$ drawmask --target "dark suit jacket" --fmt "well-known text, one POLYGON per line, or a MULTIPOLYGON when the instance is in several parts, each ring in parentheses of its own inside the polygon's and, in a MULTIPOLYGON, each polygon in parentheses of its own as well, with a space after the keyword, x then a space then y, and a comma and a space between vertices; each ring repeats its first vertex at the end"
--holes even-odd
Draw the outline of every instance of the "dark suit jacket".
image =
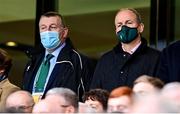
POLYGON ((178 41, 170 45, 162 51, 160 60, 160 64, 157 76, 159 77, 157 78, 159 78, 166 83, 177 81, 179 81, 180 83, 180 65, 179 67, 180 63, 180 41, 178 41))
MULTIPOLYGON (((64 48, 61 51, 57 59, 56 65, 55 66, 51 74, 43 96, 44 98, 44 96, 49 89, 56 87, 63 87, 68 88, 72 90, 80 96, 85 92, 83 91, 88 91, 92 76, 93 72, 89 65, 91 62, 87 57, 80 54, 76 51, 73 48, 70 44, 71 43, 66 42, 66 44, 64 48)), ((24 72, 23 87, 23 89, 28 90, 26 91, 32 92, 33 85, 36 74, 42 61, 44 57, 44 51, 40 52, 42 53, 38 53, 31 56, 31 59, 27 65, 27 66, 24 72)))
POLYGON ((128 86, 132 87, 133 85, 134 80, 140 76, 145 74, 146 75, 154 76, 156 73, 156 69, 157 69, 160 52, 147 46, 147 44, 146 40, 142 38, 142 42, 141 44, 135 52, 131 55, 123 51, 121 44, 122 43, 120 43, 111 50, 103 55, 99 61, 95 70, 91 86, 91 89, 98 88, 102 88, 107 90, 110 91, 120 86, 128 86))

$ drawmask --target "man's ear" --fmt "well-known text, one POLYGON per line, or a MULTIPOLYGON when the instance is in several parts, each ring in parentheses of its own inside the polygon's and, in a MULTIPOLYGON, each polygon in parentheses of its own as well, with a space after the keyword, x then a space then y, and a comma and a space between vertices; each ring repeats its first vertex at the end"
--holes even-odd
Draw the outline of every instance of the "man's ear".
POLYGON ((144 30, 144 24, 142 23, 140 23, 138 29, 138 30, 141 34, 144 30))
POLYGON ((66 27, 64 28, 63 28, 62 32, 60 34, 61 38, 61 42, 65 42, 66 39, 68 35, 68 28, 66 27))
POLYGON ((5 72, 5 69, 0 69, 0 74, 5 72))
POLYGON ((67 27, 66 26, 63 30, 63 38, 66 38, 68 35, 68 31, 69 31, 67 27))
POLYGON ((66 109, 65 113, 72 113, 76 112, 75 108, 72 106, 68 106, 66 109))

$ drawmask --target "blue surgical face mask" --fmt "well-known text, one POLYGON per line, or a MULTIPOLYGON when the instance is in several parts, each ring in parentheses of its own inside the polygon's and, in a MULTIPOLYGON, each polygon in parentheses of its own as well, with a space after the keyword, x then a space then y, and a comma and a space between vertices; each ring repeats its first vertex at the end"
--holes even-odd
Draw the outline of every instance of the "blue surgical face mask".
POLYGON ((3 74, 0 74, 0 82, 7 78, 7 74, 6 76, 3 72, 3 74))
POLYGON ((42 45, 43 43, 44 48, 49 49, 53 49, 57 47, 58 46, 60 46, 58 45, 62 42, 60 42, 59 33, 54 31, 44 31, 46 32, 41 32, 40 35, 42 45))
POLYGON ((137 28, 131 28, 124 25, 123 25, 121 29, 117 34, 118 38, 118 40, 124 43, 129 43, 133 41, 133 40, 137 38, 138 34, 138 32, 137 28))

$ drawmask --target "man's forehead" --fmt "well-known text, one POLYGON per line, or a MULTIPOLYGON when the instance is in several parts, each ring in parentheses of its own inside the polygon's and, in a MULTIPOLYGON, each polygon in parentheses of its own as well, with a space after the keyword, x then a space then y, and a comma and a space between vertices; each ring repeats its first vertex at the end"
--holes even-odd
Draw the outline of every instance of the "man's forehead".
POLYGON ((125 14, 125 13, 134 15, 136 14, 132 11, 127 9, 123 10, 120 10, 117 14, 117 15, 120 14, 125 14))
POLYGON ((133 21, 137 20, 137 17, 136 16, 132 11, 128 10, 125 10, 118 12, 115 18, 115 23, 119 23, 119 21, 131 21, 129 20, 133 21))
POLYGON ((59 95, 55 94, 49 94, 51 95, 47 95, 46 98, 47 99, 59 99, 63 101, 65 101, 65 98, 61 95, 57 94, 59 95))
POLYGON ((136 18, 136 14, 129 10, 122 10, 124 11, 119 11, 116 16, 116 18, 120 18, 118 17, 125 18, 136 18))
POLYGON ((61 19, 57 16, 52 16, 54 17, 50 16, 52 17, 48 17, 42 16, 44 17, 41 17, 39 24, 42 25, 40 24, 45 24, 52 23, 56 24, 61 22, 61 19))

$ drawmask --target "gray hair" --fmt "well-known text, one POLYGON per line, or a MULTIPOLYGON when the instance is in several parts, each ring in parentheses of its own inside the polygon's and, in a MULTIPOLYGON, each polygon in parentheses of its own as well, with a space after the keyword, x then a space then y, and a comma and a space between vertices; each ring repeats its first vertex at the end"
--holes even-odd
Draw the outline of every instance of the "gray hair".
POLYGON ((65 88, 59 87, 61 88, 53 88, 49 90, 46 94, 46 96, 51 95, 58 95, 64 97, 65 100, 71 105, 77 109, 78 109, 78 98, 75 92, 74 93, 71 89, 65 88))
POLYGON ((56 17, 56 16, 60 18, 61 20, 62 27, 66 27, 66 25, 65 20, 63 16, 57 12, 55 12, 49 11, 51 12, 47 12, 41 16, 41 18, 44 17, 56 17))

